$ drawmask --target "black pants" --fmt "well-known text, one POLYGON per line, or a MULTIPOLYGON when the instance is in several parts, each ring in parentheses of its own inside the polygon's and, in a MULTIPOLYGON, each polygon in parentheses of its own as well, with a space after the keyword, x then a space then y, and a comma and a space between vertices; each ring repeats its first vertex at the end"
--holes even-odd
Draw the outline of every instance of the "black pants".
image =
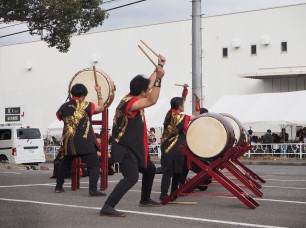
POLYGON ((108 175, 113 175, 115 173, 114 168, 114 164, 111 159, 108 159, 108 175))
POLYGON ((167 156, 162 156, 161 163, 162 168, 163 172, 161 183, 161 195, 165 196, 168 192, 171 183, 171 193, 177 190, 181 182, 185 180, 185 176, 182 175, 188 175, 188 170, 186 169, 187 170, 187 174, 185 174, 185 162, 184 157, 177 157, 179 158, 167 156))
POLYGON ((99 160, 97 154, 98 153, 92 153, 90 154, 89 154, 65 156, 64 157, 58 168, 58 173, 56 183, 56 188, 62 188, 66 174, 67 167, 71 167, 71 164, 74 159, 79 156, 82 158, 82 162, 86 163, 89 175, 89 191, 97 191, 97 183, 99 178, 100 172, 99 160))
POLYGON ((185 164, 183 169, 183 173, 180 175, 179 186, 183 186, 181 185, 185 184, 189 171, 187 168, 187 164, 185 164))
POLYGON ((138 182, 139 176, 140 171, 143 175, 142 179, 141 200, 144 201, 149 200, 150 198, 153 183, 155 175, 156 169, 155 165, 153 164, 151 160, 148 160, 147 168, 139 168, 138 162, 131 158, 128 152, 123 159, 122 163, 120 163, 120 167, 124 178, 120 180, 111 193, 105 203, 110 206, 115 207, 124 195, 138 182))

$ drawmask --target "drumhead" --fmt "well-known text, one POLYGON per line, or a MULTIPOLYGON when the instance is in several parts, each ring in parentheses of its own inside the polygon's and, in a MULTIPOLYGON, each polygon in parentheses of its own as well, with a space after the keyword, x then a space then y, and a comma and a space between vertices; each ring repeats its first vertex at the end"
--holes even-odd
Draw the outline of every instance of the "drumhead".
MULTIPOLYGON (((93 69, 89 68, 86 68, 76 73, 72 79, 69 85, 69 94, 71 97, 70 91, 73 85, 80 83, 85 85, 88 91, 88 93, 85 99, 85 101, 92 102, 96 105, 98 104, 97 93, 95 90, 95 84, 94 73, 93 69)), ((115 89, 114 84, 110 77, 104 72, 100 70, 96 70, 97 81, 98 83, 101 87, 101 94, 104 102, 104 106, 107 108, 110 106, 114 98, 115 89)))
POLYGON ((216 156, 222 153, 227 149, 233 146, 234 140, 234 135, 232 126, 226 121, 224 117, 218 114, 214 113, 207 113, 201 115, 193 120, 188 127, 186 137, 186 141, 189 148, 193 153, 199 157, 204 158, 211 158, 216 156))

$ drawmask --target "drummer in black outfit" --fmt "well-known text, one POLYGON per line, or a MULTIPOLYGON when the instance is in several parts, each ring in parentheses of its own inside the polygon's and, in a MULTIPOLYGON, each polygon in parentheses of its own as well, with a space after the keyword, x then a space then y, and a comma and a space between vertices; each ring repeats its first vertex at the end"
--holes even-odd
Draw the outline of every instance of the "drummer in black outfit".
POLYGON ((161 84, 161 80, 164 75, 163 67, 166 61, 164 57, 160 55, 158 57, 158 66, 149 79, 139 75, 133 78, 130 83, 130 93, 123 98, 117 107, 113 122, 112 137, 112 157, 114 162, 119 162, 122 173, 124 178, 120 180, 112 192, 109 196, 100 212, 100 215, 118 217, 124 217, 125 214, 114 209, 114 208, 125 194, 136 184, 139 178, 139 172, 142 172, 142 182, 141 199, 138 206, 148 207, 151 206, 160 206, 160 204, 150 198, 153 183, 156 169, 155 165, 150 161, 148 153, 148 144, 146 123, 144 113, 144 109, 153 105, 157 102, 159 96, 161 84))
POLYGON ((187 167, 186 157, 178 148, 179 145, 185 145, 186 139, 186 133, 189 122, 194 118, 199 115, 199 111, 200 107, 199 103, 199 99, 196 99, 196 111, 195 116, 186 115, 180 113, 184 111, 184 104, 188 93, 187 84, 185 84, 184 89, 182 93, 182 97, 175 97, 170 100, 171 108, 166 115, 164 122, 164 130, 161 141, 161 149, 162 153, 161 158, 161 165, 163 173, 161 184, 161 189, 160 200, 164 200, 168 196, 168 192, 172 177, 171 192, 177 191, 181 178, 181 174, 186 173, 187 167))
POLYGON ((86 102, 85 98, 88 92, 87 88, 82 84, 75 84, 70 91, 72 96, 69 101, 62 105, 56 113, 58 119, 64 121, 64 127, 62 136, 64 152, 64 157, 58 168, 59 170, 57 177, 55 191, 56 193, 60 193, 64 192, 63 186, 67 168, 71 165, 72 161, 78 156, 82 157, 82 161, 86 163, 89 174, 89 196, 104 196, 107 194, 97 191, 97 183, 99 178, 100 170, 99 162, 97 152, 100 149, 93 131, 91 118, 93 114, 101 113, 104 109, 103 100, 101 94, 101 87, 99 86, 95 87, 98 99, 98 106, 91 102, 86 102))

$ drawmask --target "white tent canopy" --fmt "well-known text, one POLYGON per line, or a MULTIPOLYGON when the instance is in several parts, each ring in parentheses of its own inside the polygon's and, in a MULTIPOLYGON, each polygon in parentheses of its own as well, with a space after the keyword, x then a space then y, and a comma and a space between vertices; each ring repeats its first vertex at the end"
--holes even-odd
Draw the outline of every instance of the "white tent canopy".
POLYGON ((249 127, 259 125, 306 125, 306 91, 295 91, 297 92, 272 93, 268 93, 248 95, 232 95, 222 96, 213 107, 209 109, 210 112, 221 113, 227 113, 236 117, 245 127, 249 127))

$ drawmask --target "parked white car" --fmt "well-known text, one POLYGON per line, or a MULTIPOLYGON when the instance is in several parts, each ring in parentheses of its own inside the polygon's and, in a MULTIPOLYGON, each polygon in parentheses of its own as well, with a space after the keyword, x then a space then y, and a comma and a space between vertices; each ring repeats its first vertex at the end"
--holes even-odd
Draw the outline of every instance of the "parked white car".
POLYGON ((41 133, 40 129, 38 128, 27 127, 19 125, 19 126, 14 125, 10 126, 0 125, 0 162, 6 162, 15 164, 38 165, 38 163, 42 163, 46 161, 44 150, 44 142, 41 133))

